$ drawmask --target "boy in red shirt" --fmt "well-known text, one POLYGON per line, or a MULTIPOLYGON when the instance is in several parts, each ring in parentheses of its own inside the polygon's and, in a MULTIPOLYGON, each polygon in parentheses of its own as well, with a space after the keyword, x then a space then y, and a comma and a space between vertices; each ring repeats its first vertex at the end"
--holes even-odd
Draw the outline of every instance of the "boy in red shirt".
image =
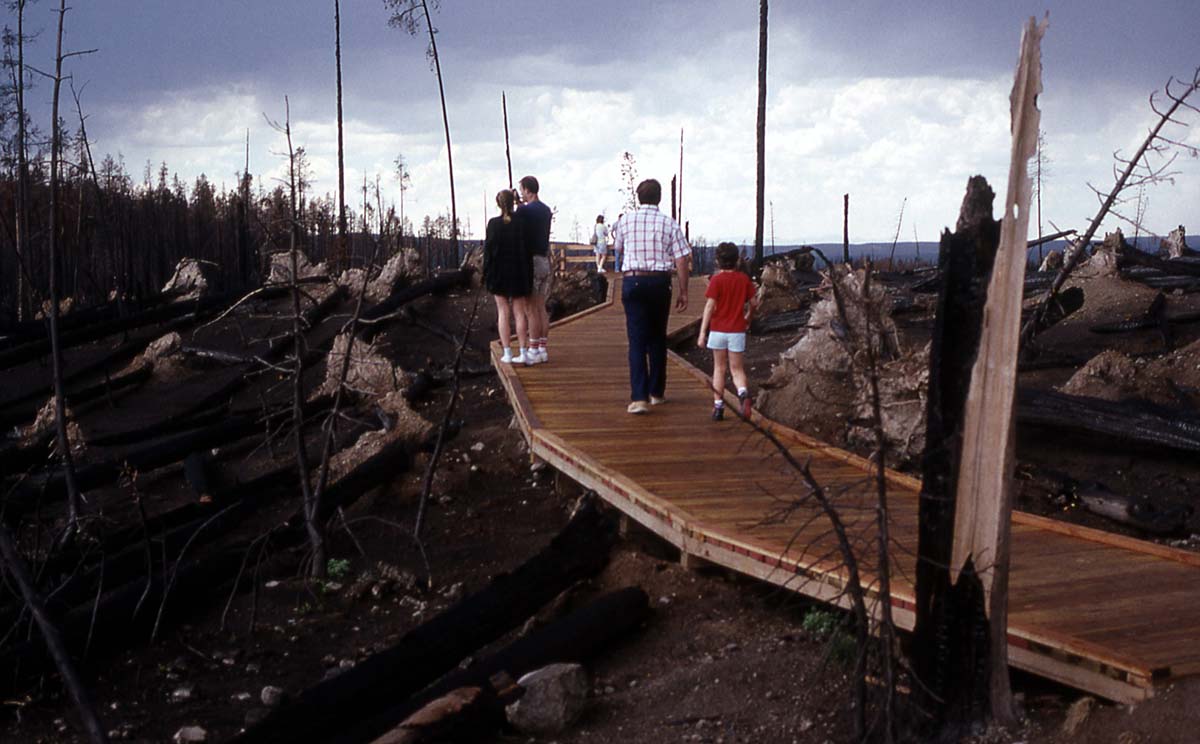
POLYGON ((758 304, 755 285, 747 275, 737 270, 739 252, 736 245, 727 242, 717 245, 716 260, 720 270, 710 278, 706 292, 706 300, 697 345, 702 348, 707 344, 707 348, 713 351, 713 367, 712 386, 714 397, 713 421, 721 421, 724 415, 724 386, 727 366, 731 372, 744 417, 749 415, 750 405, 743 359, 748 323, 758 304))

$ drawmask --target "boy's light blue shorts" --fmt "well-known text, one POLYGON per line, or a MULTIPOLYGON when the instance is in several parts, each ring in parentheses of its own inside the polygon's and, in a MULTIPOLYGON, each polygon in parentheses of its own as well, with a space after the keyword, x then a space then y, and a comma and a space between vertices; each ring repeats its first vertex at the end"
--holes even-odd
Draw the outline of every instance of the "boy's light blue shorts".
POLYGON ((711 350, 727 350, 732 352, 741 353, 745 351, 746 345, 746 333, 728 333, 724 332, 710 331, 708 335, 707 348, 711 350))

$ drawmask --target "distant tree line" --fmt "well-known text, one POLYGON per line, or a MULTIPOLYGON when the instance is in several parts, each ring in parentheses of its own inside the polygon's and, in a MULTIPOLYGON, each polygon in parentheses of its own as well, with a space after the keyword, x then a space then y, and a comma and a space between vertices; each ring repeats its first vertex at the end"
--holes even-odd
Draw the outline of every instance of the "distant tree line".
MULTIPOLYGON (((189 186, 163 162, 156 169, 147 161, 140 180, 133 179, 122 160, 107 156, 92 170, 82 138, 74 134, 66 150, 72 157, 64 165, 58 205, 61 295, 79 307, 119 298, 140 298, 158 292, 170 278, 180 258, 189 257, 210 263, 217 290, 235 290, 259 284, 269 271, 269 254, 286 249, 290 216, 287 188, 244 173, 235 186, 216 185, 202 174, 189 186)), ((41 144, 29 153, 27 180, 29 235, 25 251, 18 255, 14 220, 18 167, 10 115, 0 123, 0 257, 0 324, 36 317, 45 298, 49 274, 46 227, 49 223, 49 178, 47 153, 41 144), (30 290, 18 293, 19 275, 30 290)), ((415 245, 419 239, 449 240, 452 234, 449 215, 426 216, 416 232, 408 218, 402 223, 393 208, 382 204, 378 181, 367 185, 365 205, 357 212, 346 206, 351 233, 348 266, 360 265, 370 251, 365 235, 383 238, 385 259, 402 245, 415 245)), ((301 151, 299 189, 299 235, 302 250, 316 263, 334 255, 337 230, 337 204, 334 195, 310 196, 309 172, 301 151)))

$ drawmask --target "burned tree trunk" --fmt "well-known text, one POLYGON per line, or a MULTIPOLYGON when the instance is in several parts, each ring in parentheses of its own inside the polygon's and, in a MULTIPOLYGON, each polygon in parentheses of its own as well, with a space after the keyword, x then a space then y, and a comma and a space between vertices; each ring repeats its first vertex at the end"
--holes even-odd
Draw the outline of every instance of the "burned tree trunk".
POLYGON ((768 0, 760 0, 758 75, 756 139, 757 154, 756 165, 756 204, 754 258, 755 271, 761 269, 764 258, 764 217, 765 195, 765 140, 766 118, 767 55, 768 33, 768 0))
POLYGON ((59 250, 57 217, 59 189, 59 161, 61 150, 61 130, 58 117, 58 107, 64 56, 62 50, 63 29, 66 10, 65 0, 61 0, 58 20, 56 66, 53 81, 48 241, 49 245, 49 338, 51 349, 56 434, 58 451, 62 461, 68 492, 69 534, 77 528, 81 497, 75 481, 75 471, 67 429, 62 351, 59 341, 59 250))
POLYGON ((993 192, 981 176, 970 179, 955 233, 943 233, 939 255, 939 270, 943 278, 932 341, 927 412, 927 448, 922 464, 923 483, 919 509, 916 621, 913 643, 914 671, 927 700, 923 702, 945 729, 963 728, 988 714, 989 628, 985 612, 983 587, 971 564, 955 584, 950 572, 955 520, 955 499, 964 415, 972 368, 980 342, 987 284, 999 239, 999 223, 992 219, 993 192))
POLYGON ((1047 26, 1030 19, 1025 27, 1012 95, 1012 146, 1002 224, 992 220, 992 192, 982 177, 971 178, 954 235, 944 235, 938 260, 944 276, 931 348, 925 459, 919 513, 914 670, 920 682, 921 707, 930 712, 939 738, 952 742, 979 723, 1014 724, 1015 717, 1008 677, 1007 637, 1009 556, 1015 451, 1014 404, 1030 193, 1028 161, 1035 151, 1040 118, 1035 99, 1041 90, 1040 40, 1047 26))

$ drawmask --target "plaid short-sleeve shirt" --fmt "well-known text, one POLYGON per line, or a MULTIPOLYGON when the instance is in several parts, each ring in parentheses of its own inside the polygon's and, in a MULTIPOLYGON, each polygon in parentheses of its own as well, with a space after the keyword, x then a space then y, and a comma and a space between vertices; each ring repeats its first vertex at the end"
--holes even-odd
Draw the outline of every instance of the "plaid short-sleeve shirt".
POLYGON ((614 248, 622 257, 621 271, 669 271, 673 269, 675 260, 689 255, 691 250, 681 229, 676 221, 664 214, 655 205, 640 205, 637 210, 622 216, 614 229, 615 239, 614 248))

